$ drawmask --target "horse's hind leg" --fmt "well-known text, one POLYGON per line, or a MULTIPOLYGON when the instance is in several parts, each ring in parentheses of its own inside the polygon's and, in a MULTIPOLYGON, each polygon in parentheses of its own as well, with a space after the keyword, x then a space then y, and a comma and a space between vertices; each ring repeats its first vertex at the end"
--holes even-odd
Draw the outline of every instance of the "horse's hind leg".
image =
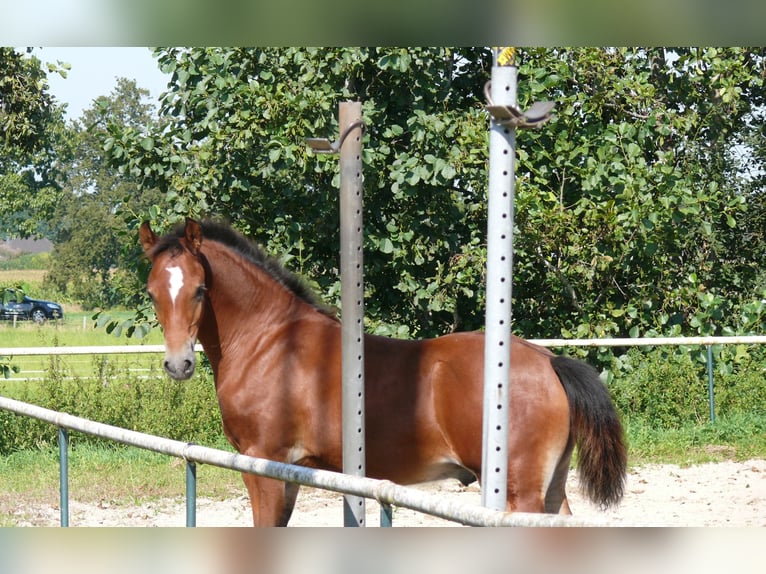
POLYGON ((291 516, 297 497, 300 485, 293 483, 285 483, 278 480, 261 477, 247 473, 243 473, 243 479, 247 488, 252 508, 254 526, 286 526, 291 516))
POLYGON ((569 513, 565 490, 570 458, 575 444, 567 434, 561 432, 558 438, 549 436, 541 437, 545 440, 529 441, 520 440, 509 445, 508 474, 508 510, 517 512, 552 513, 569 513))
POLYGON ((566 483, 569 470, 570 462, 574 446, 574 441, 571 437, 566 448, 561 457, 554 471, 554 474, 546 493, 545 500, 545 512, 550 513, 571 514, 566 495, 566 483))

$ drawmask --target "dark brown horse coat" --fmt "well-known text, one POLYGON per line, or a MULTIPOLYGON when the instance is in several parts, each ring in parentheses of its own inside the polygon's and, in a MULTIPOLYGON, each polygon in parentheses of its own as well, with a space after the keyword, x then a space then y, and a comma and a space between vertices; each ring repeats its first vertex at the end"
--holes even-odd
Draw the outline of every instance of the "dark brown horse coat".
MULTIPOLYGON (((225 434, 234 447, 243 454, 335 471, 341 470, 341 325, 298 280, 256 246, 223 225, 190 220, 175 232, 160 239, 145 222, 140 229, 140 240, 153 265, 147 286, 164 332, 166 347, 165 370, 175 379, 189 378, 195 369, 194 343, 199 339, 212 366, 225 434)), ((367 335, 365 341, 366 475, 406 484, 454 476, 466 482, 481 475, 484 336, 479 333, 457 333, 430 340, 406 341, 367 335)), ((512 340, 507 510, 535 512, 570 512, 564 487, 574 445, 579 447, 579 470, 588 495, 601 506, 617 503, 622 495, 626 464, 626 453, 620 423, 607 391, 594 369, 581 362, 557 355, 517 338, 512 340)), ((245 474, 255 525, 285 525, 290 518, 299 486, 245 474)))

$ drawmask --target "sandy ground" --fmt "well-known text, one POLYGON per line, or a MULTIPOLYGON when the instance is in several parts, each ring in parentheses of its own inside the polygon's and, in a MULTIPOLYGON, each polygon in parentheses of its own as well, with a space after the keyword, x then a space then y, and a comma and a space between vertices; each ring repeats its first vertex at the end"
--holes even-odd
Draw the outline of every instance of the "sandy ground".
MULTIPOLYGON (((608 518, 618 524, 647 524, 673 526, 707 526, 766 527, 766 460, 751 460, 743 462, 727 462, 681 467, 674 465, 650 465, 632 470, 628 477, 626 495, 619 507, 603 512, 590 504, 582 497, 575 472, 570 473, 568 492, 573 512, 579 517, 608 518)), ((183 500, 165 499, 134 506, 106 503, 86 504, 70 500, 70 526, 185 526, 185 505, 183 500)), ((339 494, 303 487, 289 526, 343 526, 342 500, 339 494)), ((249 503, 244 495, 226 500, 199 499, 197 503, 197 526, 251 526, 249 503)), ((432 494, 466 504, 480 504, 480 492, 476 483, 465 488, 453 479, 419 486, 432 494)), ((55 526, 59 524, 59 506, 45 505, 28 505, 15 510, 18 526, 55 526)), ((394 508, 393 526, 457 526, 453 523, 402 508, 394 508)), ((367 501, 368 526, 379 526, 379 506, 373 501, 367 501)))

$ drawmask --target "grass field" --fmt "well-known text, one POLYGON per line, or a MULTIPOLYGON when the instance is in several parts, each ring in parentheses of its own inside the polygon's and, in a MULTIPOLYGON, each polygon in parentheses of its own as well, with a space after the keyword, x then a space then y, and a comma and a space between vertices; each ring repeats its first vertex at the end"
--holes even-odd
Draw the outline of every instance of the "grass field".
MULTIPOLYGON (((113 346, 120 345, 150 345, 161 344, 163 340, 161 331, 156 329, 143 339, 111 336, 102 328, 97 328, 91 319, 92 313, 88 312, 67 313, 65 308, 65 317, 63 321, 53 322, 38 325, 28 321, 13 323, 9 321, 0 321, 0 348, 31 347, 113 346)), ((62 356, 61 361, 63 365, 72 376, 88 376, 92 374, 103 358, 120 364, 122 368, 137 370, 148 370, 159 361, 157 354, 129 355, 86 355, 62 356)), ((49 356, 14 356, 10 354, 12 364, 21 370, 11 375, 11 379, 33 379, 41 377, 49 362, 49 356)), ((124 312, 120 314, 127 316, 130 312, 124 312)), ((115 317, 120 313, 111 313, 115 317)))
POLYGON ((9 269, 0 269, 0 284, 11 284, 24 283, 37 285, 41 284, 47 271, 39 269, 29 269, 25 270, 9 269))

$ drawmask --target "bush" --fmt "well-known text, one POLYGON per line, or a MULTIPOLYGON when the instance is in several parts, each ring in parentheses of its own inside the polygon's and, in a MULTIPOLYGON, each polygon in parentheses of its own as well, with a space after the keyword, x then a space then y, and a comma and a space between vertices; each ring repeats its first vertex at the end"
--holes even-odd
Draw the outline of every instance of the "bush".
POLYGON ((715 402, 716 412, 736 414, 766 413, 766 348, 759 346, 732 345, 724 347, 717 359, 717 366, 714 380, 715 402))
MULTIPOLYGON (((698 348, 663 347, 651 350, 634 348, 614 361, 609 387, 618 410, 622 416, 636 420, 655 428, 674 429, 690 423, 699 424, 709 421, 708 376, 704 355, 698 348)), ((763 412, 766 404, 766 350, 756 346, 746 347, 723 346, 714 348, 714 387, 715 411, 717 415, 749 414, 763 412)))
MULTIPOLYGON (((199 372, 188 381, 178 382, 168 379, 164 374, 152 372, 149 376, 141 377, 129 373, 119 362, 101 357, 94 358, 95 376, 86 378, 70 377, 59 356, 52 356, 43 382, 19 386, 20 382, 4 381, 0 387, 0 393, 47 408, 119 427, 182 441, 203 444, 219 444, 223 438, 221 420, 212 377, 208 373, 199 372)), ((55 443, 58 432, 53 425, 0 410, 0 455, 31 448, 37 448, 55 443)), ((95 443, 102 439, 77 433, 76 441, 95 443)))
POLYGON ((624 416, 637 417, 655 426, 667 428, 674 428, 686 422, 703 422, 708 415, 707 404, 707 385, 703 367, 695 363, 689 355, 662 349, 649 354, 637 349, 632 349, 621 359, 620 372, 616 374, 610 388, 618 411, 624 416))

